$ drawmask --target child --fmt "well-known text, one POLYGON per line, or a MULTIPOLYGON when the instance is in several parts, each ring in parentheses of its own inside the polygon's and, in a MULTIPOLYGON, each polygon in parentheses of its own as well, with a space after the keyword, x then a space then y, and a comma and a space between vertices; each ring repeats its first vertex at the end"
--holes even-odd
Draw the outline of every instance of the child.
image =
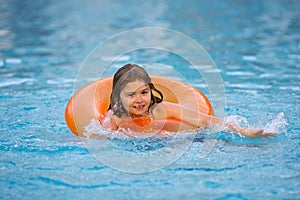
POLYGON ((164 136, 164 131, 173 132, 187 130, 195 130, 201 127, 213 128, 219 125, 239 133, 248 138, 261 138, 275 136, 276 134, 272 133, 268 133, 261 129, 258 130, 240 127, 232 123, 227 123, 225 119, 220 118, 202 113, 196 110, 184 107, 178 104, 163 101, 163 94, 152 84, 151 79, 147 72, 140 66, 133 64, 127 64, 118 70, 115 74, 113 80, 112 92, 110 100, 110 106, 106 118, 102 123, 104 127, 113 130, 120 130, 132 138, 136 134, 139 136, 149 136, 149 134, 154 134, 158 136, 164 136), (179 121, 166 121, 167 118, 177 119, 179 121), (153 95, 153 91, 158 94, 158 97, 153 95))

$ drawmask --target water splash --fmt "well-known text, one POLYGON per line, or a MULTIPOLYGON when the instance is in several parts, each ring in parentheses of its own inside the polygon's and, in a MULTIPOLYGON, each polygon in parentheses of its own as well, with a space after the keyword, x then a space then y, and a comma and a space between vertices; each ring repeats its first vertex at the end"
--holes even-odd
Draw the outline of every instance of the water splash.
MULTIPOLYGON (((285 113, 281 112, 273 119, 269 122, 263 127, 259 127, 261 128, 266 132, 279 134, 281 133, 285 133, 283 134, 287 135, 287 129, 288 123, 284 116, 284 114, 285 113)), ((251 125, 247 119, 241 116, 229 116, 225 118, 223 124, 218 127, 218 131, 220 131, 233 132, 225 125, 228 123, 230 123, 238 126, 252 129, 259 125, 251 125)), ((245 137, 240 134, 241 133, 236 133, 241 137, 245 137)))
MULTIPOLYGON (((110 140, 111 144, 116 148, 131 152, 148 153, 167 147, 174 148, 179 145, 186 143, 188 144, 187 141, 192 141, 197 142, 197 135, 201 134, 201 149, 199 152, 199 158, 204 158, 211 150, 216 143, 218 138, 222 138, 224 135, 227 140, 234 140, 235 136, 233 135, 239 135, 240 138, 245 138, 240 133, 234 132, 229 129, 226 125, 228 123, 234 124, 241 127, 249 128, 253 128, 247 119, 241 116, 229 116, 224 119, 223 123, 218 125, 212 129, 207 129, 201 128, 197 131, 187 132, 172 133, 167 137, 163 138, 149 137, 136 137, 132 138, 128 136, 121 131, 113 131, 103 128, 99 121, 93 118, 85 128, 83 135, 88 138, 104 138, 110 140), (216 133, 217 135, 213 134, 216 133)), ((284 113, 279 113, 276 117, 267 123, 263 128, 267 132, 276 133, 278 134, 283 133, 287 134, 286 128, 288 124, 284 117, 284 113)), ((254 126, 258 126, 256 123, 254 126)))
POLYGON ((242 127, 249 128, 251 127, 249 121, 245 118, 241 116, 237 116, 233 115, 234 116, 229 116, 224 119, 224 123, 225 121, 224 125, 228 123, 232 123, 236 125, 238 125, 242 127))
POLYGON ((282 112, 278 114, 271 122, 266 124, 264 128, 264 129, 266 132, 277 133, 285 133, 283 134, 287 135, 287 127, 289 124, 285 118, 283 112, 282 112))
POLYGON ((84 127, 84 130, 83 135, 88 138, 92 138, 96 136, 103 137, 110 139, 116 139, 114 138, 123 139, 129 138, 128 136, 123 133, 119 131, 111 131, 106 129, 102 126, 98 120, 94 119, 92 119, 88 125, 84 127))
MULTIPOLYGON (((131 137, 122 132, 122 129, 115 131, 110 130, 106 129, 102 126, 98 120, 92 119, 89 124, 85 126, 83 135, 87 138, 106 139, 110 140, 114 146, 119 148, 125 150, 140 152, 145 152, 154 151, 166 146, 174 148, 178 145, 183 145, 187 143, 192 142, 197 132, 193 131, 185 131, 176 133, 172 132, 164 132, 164 137, 143 136, 131 137)), ((136 133, 130 135, 137 135, 136 133)), ((128 132, 129 130, 125 130, 128 132)))
MULTIPOLYGON (((233 124, 240 127, 251 128, 251 126, 248 120, 245 118, 241 116, 235 115, 231 116, 225 117, 223 123, 220 125, 219 130, 220 131, 230 132, 233 133, 230 129, 225 125, 228 124, 233 124)), ((234 132, 236 134, 237 134, 241 137, 245 137, 240 133, 238 132, 234 132)))
MULTIPOLYGON (((94 119, 92 119, 89 124, 85 127, 83 135, 88 138, 92 138, 96 136, 103 137, 113 140, 114 139, 129 139, 130 137, 125 134, 121 131, 111 131, 104 128, 102 126, 98 120, 94 119)), ((249 122, 247 119, 241 116, 236 115, 232 115, 232 116, 225 117, 223 123, 221 124, 216 125, 213 129, 214 130, 206 130, 199 129, 198 132, 209 134, 216 132, 233 132, 225 125, 228 123, 234 124, 241 127, 250 128, 254 128, 249 122)), ((276 117, 266 124, 263 128, 265 132, 276 133, 278 134, 283 133, 287 136, 287 128, 288 124, 287 119, 286 121, 283 111, 276 116, 276 117)), ((170 132, 169 137, 177 136, 182 135, 179 133, 173 134, 171 133, 170 132)), ((245 137, 238 133, 234 133, 239 135, 241 137, 245 137)), ((181 134, 186 136, 189 135, 185 133, 181 134)))

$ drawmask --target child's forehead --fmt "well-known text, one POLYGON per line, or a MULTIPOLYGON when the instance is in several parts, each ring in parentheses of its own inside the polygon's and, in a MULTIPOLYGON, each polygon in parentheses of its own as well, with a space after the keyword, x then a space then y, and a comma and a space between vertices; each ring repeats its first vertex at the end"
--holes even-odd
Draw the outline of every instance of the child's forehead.
POLYGON ((147 89, 149 87, 148 84, 141 80, 134 80, 136 81, 128 82, 122 90, 121 92, 134 92, 134 91, 147 89))

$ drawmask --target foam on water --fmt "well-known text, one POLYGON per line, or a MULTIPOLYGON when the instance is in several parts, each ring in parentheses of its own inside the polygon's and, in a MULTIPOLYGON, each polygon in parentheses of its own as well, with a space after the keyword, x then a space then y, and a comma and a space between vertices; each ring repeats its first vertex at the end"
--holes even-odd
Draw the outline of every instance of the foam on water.
MULTIPOLYGON (((229 129, 225 124, 230 123, 242 127, 253 129, 257 128, 258 124, 251 125, 249 121, 244 117, 236 115, 230 115, 232 116, 225 117, 223 123, 216 125, 210 129, 199 128, 198 131, 185 131, 177 133, 165 132, 171 138, 178 137, 179 135, 185 137, 194 137, 198 133, 208 135, 213 134, 217 132, 222 132, 233 133, 237 134, 241 137, 245 137, 238 133, 234 132, 229 129)), ((89 124, 85 127, 83 135, 88 138, 106 138, 111 140, 118 139, 132 139, 121 131, 123 130, 117 131, 111 131, 103 128, 99 121, 95 119, 92 119, 89 124)), ((263 127, 258 127, 263 129, 265 132, 274 133, 274 136, 281 133, 287 134, 287 129, 288 123, 284 116, 284 113, 281 112, 273 119, 269 122, 263 127)), ((148 139, 152 137, 151 136, 156 134, 150 134, 150 136, 142 137, 138 136, 134 138, 144 139, 148 139)), ((146 140, 143 142, 152 142, 152 140, 146 140)))
POLYGON ((266 124, 264 128, 264 129, 266 132, 279 133, 283 133, 287 135, 287 127, 289 124, 285 118, 283 112, 282 112, 278 114, 271 122, 266 124))
MULTIPOLYGON (((106 129, 102 126, 98 120, 94 119, 92 119, 89 124, 85 126, 83 135, 88 138, 93 138, 97 137, 111 139, 111 140, 116 139, 133 139, 127 135, 123 132, 122 133, 123 129, 121 129, 117 131, 113 131, 106 129)), ((163 135, 167 137, 177 138, 182 137, 179 135, 186 135, 184 136, 189 137, 197 132, 193 131, 184 131, 176 133, 164 131, 163 135)), ((151 133, 146 136, 138 136, 138 134, 130 130, 125 130, 131 132, 134 137, 133 138, 146 139, 152 138, 152 136, 154 136, 159 132, 154 132, 152 135, 151 133)))
MULTIPOLYGON (((275 136, 281 133, 287 134, 287 129, 288 123, 284 116, 284 114, 285 113, 281 112, 273 119, 269 122, 263 127, 258 127, 259 125, 257 124, 251 125, 249 121, 244 117, 240 116, 236 116, 234 115, 226 117, 223 124, 223 127, 219 127, 219 131, 220 130, 231 132, 225 125, 225 124, 229 123, 242 127, 253 129, 263 129, 264 131, 265 132, 270 133, 274 133, 274 137, 275 136)), ((239 132, 238 134, 240 137, 244 137, 239 132)))
POLYGON ((83 135, 87 137, 88 138, 92 138, 96 136, 108 138, 110 139, 121 138, 126 139, 124 138, 129 138, 127 135, 119 131, 110 131, 106 129, 102 126, 98 120, 94 119, 93 118, 87 126, 85 126, 83 135))
MULTIPOLYGON (((184 131, 175 133, 173 132, 168 132, 164 131, 163 133, 164 137, 156 137, 157 132, 151 133, 147 136, 138 136, 138 134, 131 131, 131 135, 135 137, 130 137, 124 133, 122 129, 115 131, 108 130, 102 127, 98 120, 92 119, 89 124, 85 127, 83 135, 88 138, 93 139, 107 139, 113 142, 114 146, 120 147, 123 149, 136 152, 143 152, 159 150, 162 147, 169 147, 174 146, 193 141, 197 131, 184 131)), ((126 130, 127 132, 131 130, 126 130)))

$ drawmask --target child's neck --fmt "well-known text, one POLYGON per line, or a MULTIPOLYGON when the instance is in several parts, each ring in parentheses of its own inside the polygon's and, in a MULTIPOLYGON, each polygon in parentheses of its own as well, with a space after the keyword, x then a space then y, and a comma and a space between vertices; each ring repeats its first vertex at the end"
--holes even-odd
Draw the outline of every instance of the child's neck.
POLYGON ((143 126, 150 125, 152 120, 148 112, 142 115, 138 115, 130 114, 131 120, 136 124, 142 127, 143 126))
POLYGON ((150 117, 149 113, 148 112, 140 115, 130 114, 130 117, 133 119, 149 119, 150 117))

